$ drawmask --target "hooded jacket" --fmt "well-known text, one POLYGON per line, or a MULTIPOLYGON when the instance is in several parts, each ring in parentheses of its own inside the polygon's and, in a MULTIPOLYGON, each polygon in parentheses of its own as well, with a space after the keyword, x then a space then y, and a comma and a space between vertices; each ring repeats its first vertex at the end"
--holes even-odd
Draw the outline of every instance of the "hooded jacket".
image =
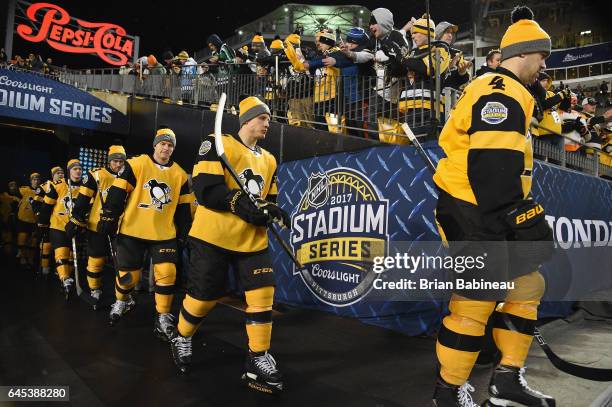
POLYGON ((384 64, 388 75, 392 77, 400 77, 405 75, 406 71, 401 62, 402 55, 398 55, 398 49, 407 54, 409 53, 410 47, 404 34, 398 30, 394 29, 394 24, 393 15, 387 8, 378 8, 372 11, 372 15, 378 25, 383 36, 379 39, 372 36, 368 44, 365 48, 374 52, 381 51, 389 58, 384 64))

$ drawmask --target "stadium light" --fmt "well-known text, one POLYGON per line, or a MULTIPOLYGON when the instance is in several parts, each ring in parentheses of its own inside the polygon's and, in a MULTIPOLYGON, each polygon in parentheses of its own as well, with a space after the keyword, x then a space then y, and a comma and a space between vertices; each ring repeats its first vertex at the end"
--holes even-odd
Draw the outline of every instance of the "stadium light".
POLYGON ((582 31, 581 30, 580 35, 589 35, 591 34, 591 30, 587 30, 586 31, 582 31))
POLYGON ((239 30, 238 33, 239 35, 243 35, 243 31, 241 30, 239 30))
POLYGON ((287 8, 286 6, 284 9, 285 12, 288 12, 289 10, 288 6, 287 8))
POLYGON ((359 12, 361 14, 365 13, 364 12, 362 8, 359 12))

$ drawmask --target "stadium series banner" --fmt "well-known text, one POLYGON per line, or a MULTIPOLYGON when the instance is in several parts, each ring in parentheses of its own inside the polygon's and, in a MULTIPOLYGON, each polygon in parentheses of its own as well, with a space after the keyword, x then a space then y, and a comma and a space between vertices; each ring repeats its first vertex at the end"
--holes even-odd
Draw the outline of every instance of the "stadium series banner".
MULTIPOLYGON (((440 239, 434 218, 437 192, 430 173, 414 148, 407 146, 374 147, 355 153, 341 153, 281 164, 278 172, 280 205, 291 212, 292 230, 282 232, 305 268, 298 271, 271 238, 277 277, 276 296, 281 302, 327 311, 415 335, 436 329, 445 311, 446 301, 433 293, 429 300, 395 300, 378 295, 379 275, 372 270, 377 258, 394 256, 400 243, 405 246, 428 245, 435 251, 440 239)), ((608 250, 612 243, 612 208, 609 204, 612 197, 612 183, 593 177, 537 162, 534 171, 533 196, 546 208, 547 218, 563 255, 555 257, 543 270, 549 288, 544 299, 568 301, 564 303, 549 302, 540 309, 540 316, 563 314, 571 301, 596 288, 612 287, 612 277, 596 276, 598 270, 603 271, 592 250, 608 250), (596 269, 592 278, 584 278, 584 268, 596 269)), ((427 149, 435 162, 443 155, 438 147, 427 149)))
POLYGON ((546 61, 547 69, 556 68, 564 68, 574 66, 590 64, 604 62, 612 60, 612 42, 607 42, 593 45, 589 45, 581 47, 553 50, 550 56, 546 61))
POLYGON ((127 116, 113 107, 87 92, 40 75, 6 69, 0 69, 0 115, 21 119, 30 120, 87 129, 112 132, 122 134, 128 132, 128 120, 127 116))

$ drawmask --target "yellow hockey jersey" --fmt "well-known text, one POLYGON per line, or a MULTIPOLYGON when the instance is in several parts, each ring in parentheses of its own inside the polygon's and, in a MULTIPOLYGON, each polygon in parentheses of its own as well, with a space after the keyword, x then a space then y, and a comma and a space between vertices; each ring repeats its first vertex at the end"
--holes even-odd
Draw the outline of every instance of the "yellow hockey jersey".
POLYGON ((67 181, 64 178, 49 184, 49 188, 44 197, 44 204, 52 206, 52 211, 50 217, 50 228, 65 232, 65 227, 68 222, 74 201, 77 197, 81 183, 73 183, 69 186, 67 181))
MULTIPOLYGON (((198 160, 193 169, 193 178, 194 190, 199 203, 189 235, 217 247, 228 251, 242 253, 251 253, 261 251, 268 247, 268 237, 266 228, 253 225, 246 222, 236 215, 229 211, 211 209, 205 206, 200 198, 201 189, 220 184, 224 184, 230 189, 240 189, 240 187, 222 164, 216 152, 214 142, 214 136, 210 135, 202 142, 199 152, 198 160)), ((277 193, 276 174, 277 163, 273 155, 258 146, 254 149, 250 149, 241 142, 239 138, 231 135, 223 135, 223 144, 226 156, 230 164, 245 183, 253 195, 260 198, 275 201, 277 193)))
POLYGON ((18 219, 23 222, 30 223, 34 223, 36 222, 32 204, 36 195, 36 189, 34 189, 29 186, 19 186, 19 192, 21 196, 18 207, 18 219))
POLYGON ((187 174, 178 164, 171 161, 166 165, 157 164, 149 155, 141 155, 127 160, 124 170, 113 182, 107 201, 115 208, 122 203, 118 195, 113 196, 115 187, 128 193, 122 220, 119 227, 119 233, 140 239, 156 241, 162 241, 176 238, 177 234, 175 222, 175 214, 179 205, 185 205, 186 214, 189 218, 189 205, 191 201, 187 174))
POLYGON ((89 208, 89 215, 87 221, 87 228, 92 231, 96 231, 103 204, 110 188, 118 175, 112 173, 108 168, 94 168, 86 173, 83 177, 82 184, 79 190, 79 196, 75 210, 86 212, 89 208), (81 195, 90 199, 82 203, 81 200, 81 195), (80 205, 87 206, 90 202, 92 207, 80 209, 80 205))
POLYGON ((526 198, 531 190, 533 161, 531 134, 529 128, 535 103, 534 98, 513 73, 503 68, 498 68, 497 72, 485 74, 475 79, 467 86, 452 112, 440 135, 439 142, 446 155, 438 164, 434 179, 437 186, 456 198, 479 206, 484 214, 493 214, 506 209, 519 200, 526 198))

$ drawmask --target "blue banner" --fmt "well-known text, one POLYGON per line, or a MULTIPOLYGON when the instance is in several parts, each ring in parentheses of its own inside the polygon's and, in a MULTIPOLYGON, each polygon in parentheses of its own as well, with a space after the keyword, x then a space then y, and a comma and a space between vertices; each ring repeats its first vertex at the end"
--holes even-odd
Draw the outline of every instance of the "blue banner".
MULTIPOLYGON (((278 166, 279 204, 292 212, 292 232, 283 231, 283 236, 306 267, 301 271, 297 270, 273 239, 270 244, 275 256, 274 264, 277 281, 276 295, 278 300, 289 304, 331 312, 343 316, 358 318, 364 322, 416 335, 435 331, 446 312, 446 303, 440 300, 422 301, 382 301, 371 294, 373 272, 367 267, 373 256, 386 255, 389 242, 424 242, 440 240, 434 218, 437 193, 431 174, 414 148, 406 145, 373 148, 353 153, 342 153, 285 163, 278 166)), ((612 246, 612 183, 590 176, 537 162, 534 169, 533 195, 546 209, 547 217, 562 248, 583 244, 578 229, 592 228, 591 240, 597 240, 599 245, 612 246)), ((567 314, 568 303, 544 303, 540 310, 540 317, 567 314)), ((435 163, 444 154, 438 146, 429 146, 428 152, 435 163)), ((558 265, 554 264, 542 270, 548 280, 555 281, 551 274, 558 271, 558 265)), ((604 288, 599 280, 594 286, 604 288)), ((571 265, 565 272, 573 273, 571 265)))
POLYGON ((558 50, 553 50, 550 56, 547 58, 546 63, 547 69, 556 68, 565 68, 580 65, 599 63, 612 60, 612 42, 598 44, 581 47, 558 50))
POLYGON ((35 121, 122 134, 127 134, 129 122, 127 116, 113 107, 89 93, 46 77, 30 73, 5 69, 0 69, 0 115, 15 118, 35 121))

